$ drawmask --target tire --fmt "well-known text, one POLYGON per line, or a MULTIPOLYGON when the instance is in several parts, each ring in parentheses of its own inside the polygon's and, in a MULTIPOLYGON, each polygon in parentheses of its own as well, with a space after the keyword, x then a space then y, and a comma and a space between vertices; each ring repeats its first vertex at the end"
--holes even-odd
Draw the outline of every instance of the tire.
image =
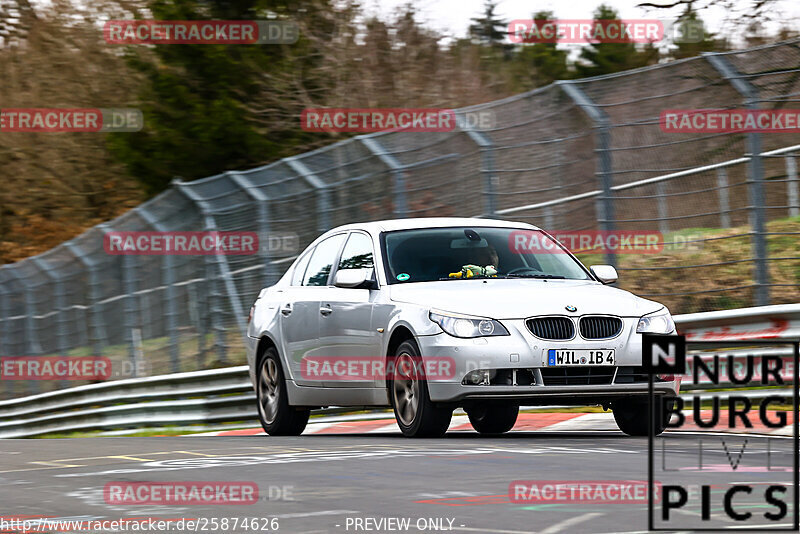
MULTIPOLYGON (((648 400, 640 398, 627 398, 615 402, 612 407, 615 420, 621 431, 630 436, 648 436, 648 400)), ((671 399, 658 397, 654 399, 653 430, 653 435, 660 435, 666 428, 671 414, 666 408, 671 399)))
POLYGON ((452 416, 452 408, 433 404, 430 399, 426 381, 421 379, 418 372, 422 361, 418 347, 412 339, 400 344, 392 358, 392 369, 387 382, 389 396, 398 426, 406 437, 422 438, 426 437, 433 438, 442 437, 448 429, 452 416))
POLYGON ((275 348, 269 347, 259 361, 256 377, 256 390, 259 420, 266 433, 273 436, 297 436, 301 434, 307 425, 310 413, 309 409, 298 409, 289 405, 284 376, 279 356, 275 348))
POLYGON ((494 435, 506 433, 514 427, 519 413, 519 403, 504 403, 482 402, 476 404, 467 411, 468 418, 473 428, 481 434, 488 435, 494 435))

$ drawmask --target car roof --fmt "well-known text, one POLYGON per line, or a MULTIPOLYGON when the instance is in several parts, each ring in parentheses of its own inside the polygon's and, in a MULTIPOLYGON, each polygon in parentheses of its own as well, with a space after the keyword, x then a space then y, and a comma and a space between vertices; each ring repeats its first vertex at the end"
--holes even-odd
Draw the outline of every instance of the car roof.
POLYGON ((425 228, 440 228, 464 226, 483 227, 516 228, 537 229, 537 227, 526 223, 484 218, 432 217, 430 218, 416 218, 392 219, 346 225, 335 228, 328 232, 332 232, 344 230, 359 229, 367 230, 374 233, 390 231, 425 228))

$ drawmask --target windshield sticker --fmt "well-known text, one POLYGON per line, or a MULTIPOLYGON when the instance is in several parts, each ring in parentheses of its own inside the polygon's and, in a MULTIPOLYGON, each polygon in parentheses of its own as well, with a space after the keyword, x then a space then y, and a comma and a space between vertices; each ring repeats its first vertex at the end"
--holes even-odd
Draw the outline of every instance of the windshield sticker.
POLYGON ((410 279, 410 275, 406 273, 401 273, 397 275, 396 278, 399 281, 406 281, 410 279))

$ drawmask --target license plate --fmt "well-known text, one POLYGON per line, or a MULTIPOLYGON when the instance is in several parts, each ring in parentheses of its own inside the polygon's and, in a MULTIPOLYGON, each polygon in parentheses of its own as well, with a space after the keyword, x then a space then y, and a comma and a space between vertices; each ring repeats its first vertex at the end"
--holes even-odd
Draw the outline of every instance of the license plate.
POLYGON ((615 365, 615 351, 611 349, 548 349, 547 366, 611 366, 615 365))

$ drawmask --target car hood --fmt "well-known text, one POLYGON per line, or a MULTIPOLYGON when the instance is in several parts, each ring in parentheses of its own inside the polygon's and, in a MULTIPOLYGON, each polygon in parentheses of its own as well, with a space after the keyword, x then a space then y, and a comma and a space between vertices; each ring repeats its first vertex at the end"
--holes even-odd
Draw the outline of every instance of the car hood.
POLYGON ((394 284, 390 286, 390 297, 393 301, 414 304, 448 312, 502 319, 521 319, 537 315, 554 314, 568 314, 566 306, 575 306, 577 315, 596 314, 607 314, 628 317, 637 317, 660 310, 664 305, 635 296, 628 292, 592 281, 561 280, 503 279, 476 279, 394 284))

